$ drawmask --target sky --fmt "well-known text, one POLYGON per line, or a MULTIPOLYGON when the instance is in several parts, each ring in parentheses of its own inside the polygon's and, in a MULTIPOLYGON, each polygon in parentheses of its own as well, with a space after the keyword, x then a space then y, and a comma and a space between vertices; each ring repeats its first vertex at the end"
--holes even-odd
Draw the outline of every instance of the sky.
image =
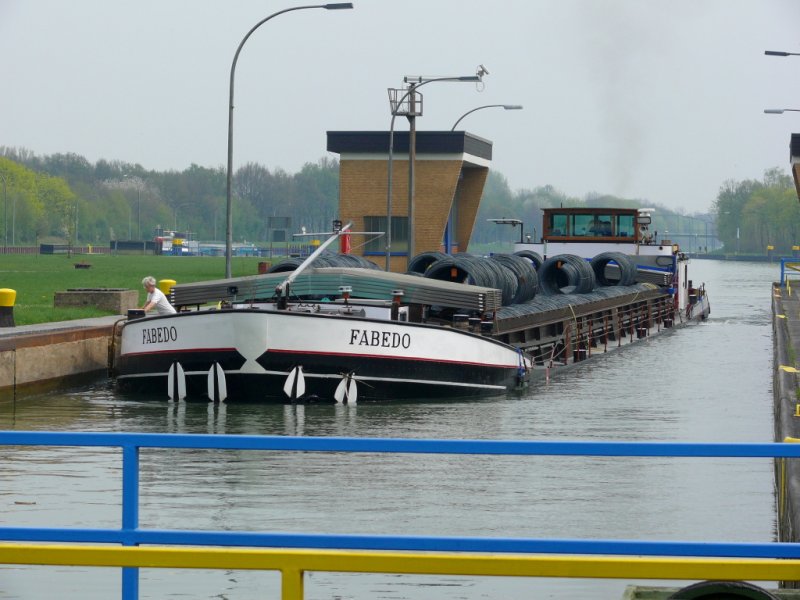
MULTIPOLYGON (((242 47, 235 74, 233 168, 252 162, 291 173, 326 156, 327 130, 388 130, 391 118, 387 88, 402 88, 404 76, 472 76, 481 64, 489 71, 482 84, 435 82, 422 88, 424 113, 417 121, 417 130, 447 130, 467 111, 487 104, 520 104, 524 110, 482 109, 466 117, 458 127, 494 142, 492 169, 504 175, 513 191, 550 185, 569 195, 611 194, 693 213, 709 211, 725 180, 761 179, 766 168, 781 167, 788 172, 790 133, 800 131, 800 113, 764 115, 764 108, 800 108, 800 57, 765 57, 764 49, 800 52, 800 0, 353 0, 354 10, 300 10, 278 15, 257 29, 242 47)), ((300 3, 271 0, 0 0, 0 146, 27 149, 39 155, 74 152, 90 160, 120 160, 156 170, 182 170, 192 165, 221 168, 226 164, 230 68, 237 47, 249 30, 268 15, 300 3)), ((406 119, 397 119, 396 130, 407 130, 406 119)))

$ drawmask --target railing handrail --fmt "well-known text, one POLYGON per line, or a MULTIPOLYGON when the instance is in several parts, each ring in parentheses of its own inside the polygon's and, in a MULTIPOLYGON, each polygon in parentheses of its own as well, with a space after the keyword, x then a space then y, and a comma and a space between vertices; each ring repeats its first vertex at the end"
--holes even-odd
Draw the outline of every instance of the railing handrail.
MULTIPOLYGON (((314 437, 193 434, 0 431, 0 446, 118 447, 122 449, 122 526, 118 529, 0 527, 0 540, 7 542, 70 542, 84 544, 120 544, 128 548, 115 548, 113 565, 123 567, 123 600, 138 598, 138 566, 146 564, 146 549, 138 545, 221 546, 226 549, 205 549, 205 560, 188 559, 193 568, 209 568, 208 555, 223 556, 226 551, 264 557, 273 554, 292 556, 292 552, 304 554, 302 565, 291 560, 279 567, 264 566, 251 568, 279 569, 283 574, 284 598, 302 599, 302 570, 338 570, 319 557, 328 552, 358 556, 368 552, 453 552, 463 557, 445 556, 442 561, 469 562, 463 553, 498 553, 495 559, 515 561, 510 555, 543 554, 547 557, 516 557, 527 566, 518 574, 528 576, 559 576, 554 564, 586 562, 592 575, 572 575, 614 577, 599 570, 598 561, 606 560, 608 566, 624 570, 623 554, 632 567, 623 577, 637 578, 684 579, 686 573, 705 572, 707 577, 718 577, 732 567, 730 579, 800 580, 800 543, 716 542, 407 536, 139 529, 139 449, 145 448, 326 452, 444 454, 708 458, 800 458, 800 443, 733 443, 468 440, 385 438, 314 437), (630 561, 638 555, 652 575, 645 577, 630 561), (612 555, 605 558, 553 557, 568 554, 587 555, 612 555), (751 565, 751 576, 734 575, 745 564, 751 565), (231 547, 258 547, 261 551, 247 551, 231 547), (675 569, 678 562, 686 568, 675 569)), ((5 558, 27 551, 32 558, 24 564, 89 564, 70 558, 80 546, 44 549, 33 546, 0 545, 0 564, 16 562, 5 558)), ((161 550, 176 556, 197 554, 190 548, 161 550)), ((404 554, 403 561, 432 560, 436 557, 404 554)), ((387 566, 388 553, 374 563, 387 566)), ((381 572, 430 572, 400 570, 385 568, 381 572)), ((85 556, 100 556, 87 550, 85 556)))
POLYGON ((6 431, 0 430, 0 446, 67 446, 252 450, 323 452, 454 454, 507 455, 669 457, 800 458, 800 444, 699 442, 586 441, 445 439, 407 438, 370 438, 210 434, 176 434, 101 432, 58 432, 6 431))

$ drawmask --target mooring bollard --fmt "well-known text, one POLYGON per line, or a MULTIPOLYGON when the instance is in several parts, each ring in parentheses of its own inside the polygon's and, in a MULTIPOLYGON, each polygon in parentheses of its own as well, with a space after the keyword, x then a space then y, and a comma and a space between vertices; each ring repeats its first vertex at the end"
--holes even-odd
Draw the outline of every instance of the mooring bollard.
POLYGON ((176 286, 176 281, 171 279, 163 279, 158 281, 158 289, 169 299, 170 292, 172 287, 176 286))
POLYGON ((12 289, 2 288, 0 291, 0 327, 15 327, 13 311, 16 295, 16 291, 12 289))

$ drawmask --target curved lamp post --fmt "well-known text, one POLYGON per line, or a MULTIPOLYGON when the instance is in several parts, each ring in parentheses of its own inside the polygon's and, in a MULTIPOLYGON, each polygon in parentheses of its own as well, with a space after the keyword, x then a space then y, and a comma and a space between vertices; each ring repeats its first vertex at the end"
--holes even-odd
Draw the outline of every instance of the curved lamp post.
POLYGON ((328 10, 353 9, 353 3, 347 3, 333 3, 317 5, 307 5, 287 8, 274 13, 263 19, 250 29, 238 46, 232 62, 230 74, 229 99, 228 132, 226 197, 226 244, 225 277, 231 278, 232 239, 232 198, 231 194, 232 178, 233 123, 234 95, 234 86, 235 70, 239 55, 244 44, 256 29, 274 17, 285 13, 299 10, 320 8, 328 10))
POLYGON ((764 109, 764 113, 767 114, 782 114, 785 112, 800 112, 800 109, 764 109))
POLYGON ((391 228, 393 167, 393 141, 395 117, 402 114, 399 109, 407 99, 410 106, 406 115, 410 122, 409 139, 409 175, 408 206, 408 260, 411 260, 414 246, 413 225, 414 170, 413 165, 415 158, 415 144, 416 90, 426 84, 436 82, 481 82, 484 74, 489 74, 481 64, 476 75, 452 77, 441 77, 425 79, 420 77, 417 82, 409 82, 410 77, 405 78, 409 86, 404 95, 400 97, 392 111, 392 118, 390 124, 387 193, 387 235, 385 262, 385 271, 390 271, 391 241, 392 241, 391 228))
POLYGON ((7 253, 7 179, 4 174, 0 174, 0 179, 1 177, 3 182, 4 202, 4 254, 7 253))
MULTIPOLYGON (((134 185, 137 191, 137 240, 141 241, 141 191, 144 181, 137 175, 124 174, 123 178, 131 181, 134 185)), ((131 236, 130 217, 129 220, 129 240, 132 239, 131 236)))
POLYGON ((454 131, 459 122, 463 119, 470 114, 479 110, 490 108, 502 108, 505 110, 519 110, 524 109, 522 105, 494 104, 476 107, 470 110, 463 114, 454 124, 451 129, 451 131, 454 131))
POLYGON ((765 50, 765 55, 772 56, 778 56, 782 57, 791 56, 800 56, 800 53, 796 53, 781 51, 765 50))
MULTIPOLYGON (((173 207, 174 225, 174 230, 177 234, 178 228, 178 224, 177 220, 178 210, 179 209, 189 206, 191 206, 194 204, 191 202, 184 202, 173 207)), ((188 231, 188 224, 187 226, 187 233, 188 231)))

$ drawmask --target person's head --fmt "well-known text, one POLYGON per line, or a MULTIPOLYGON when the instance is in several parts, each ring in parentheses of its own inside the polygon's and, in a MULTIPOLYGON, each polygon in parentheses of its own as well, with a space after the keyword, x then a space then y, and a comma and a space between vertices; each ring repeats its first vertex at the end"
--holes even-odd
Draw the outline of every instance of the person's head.
POLYGON ((149 292, 153 291, 156 285, 156 281, 154 277, 150 276, 146 276, 148 277, 143 278, 142 283, 143 287, 149 292))

